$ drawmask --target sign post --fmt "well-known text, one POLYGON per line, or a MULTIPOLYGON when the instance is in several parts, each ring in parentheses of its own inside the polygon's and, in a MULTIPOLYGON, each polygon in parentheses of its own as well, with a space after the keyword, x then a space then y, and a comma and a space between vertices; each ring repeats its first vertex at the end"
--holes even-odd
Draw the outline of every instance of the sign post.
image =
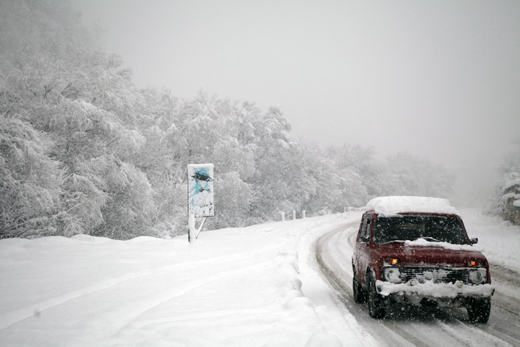
POLYGON ((214 217, 214 209, 213 172, 213 164, 189 164, 188 168, 188 241, 191 243, 197 239, 207 217, 214 217), (196 218, 204 218, 198 228, 196 228, 196 218))

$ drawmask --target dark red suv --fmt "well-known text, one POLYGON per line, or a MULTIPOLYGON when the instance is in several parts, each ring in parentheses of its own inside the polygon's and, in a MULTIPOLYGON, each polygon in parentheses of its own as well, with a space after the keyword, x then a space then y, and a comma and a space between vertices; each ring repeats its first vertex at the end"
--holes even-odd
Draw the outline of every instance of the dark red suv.
POLYGON ((374 318, 381 318, 385 316, 388 304, 407 304, 446 307, 467 307, 469 321, 483 323, 488 322, 494 289, 491 285, 489 265, 485 256, 471 246, 479 240, 468 238, 464 225, 457 211, 445 199, 418 197, 379 197, 370 201, 362 218, 357 238, 352 262, 353 270, 353 290, 355 302, 360 303, 368 302, 369 315, 374 318))

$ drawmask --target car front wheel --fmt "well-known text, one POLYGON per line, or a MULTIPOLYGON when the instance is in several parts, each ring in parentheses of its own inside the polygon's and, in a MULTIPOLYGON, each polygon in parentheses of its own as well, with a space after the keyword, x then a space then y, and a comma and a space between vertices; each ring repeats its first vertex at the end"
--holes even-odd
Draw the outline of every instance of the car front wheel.
POLYGON ((366 293, 360 281, 358 280, 356 272, 354 272, 353 277, 353 282, 352 286, 354 302, 357 303, 365 303, 366 301, 366 293))
POLYGON ((371 278, 369 282, 368 305, 369 315, 373 318, 377 319, 384 318, 386 314, 386 309, 384 297, 378 293, 376 288, 375 281, 371 278))
POLYGON ((477 299, 471 298, 467 304, 466 309, 467 307, 469 321, 475 323, 486 323, 489 319, 491 307, 491 302, 490 298, 481 299, 477 299))

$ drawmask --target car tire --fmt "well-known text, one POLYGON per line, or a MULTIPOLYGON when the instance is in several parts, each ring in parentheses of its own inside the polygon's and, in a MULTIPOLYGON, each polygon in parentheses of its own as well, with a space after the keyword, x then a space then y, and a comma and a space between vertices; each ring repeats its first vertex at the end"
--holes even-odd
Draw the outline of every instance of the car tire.
POLYGON ((377 319, 385 318, 386 313, 386 303, 384 298, 381 294, 377 293, 376 284, 375 286, 375 281, 371 278, 368 284, 369 288, 368 299, 368 308, 370 317, 377 319))
POLYGON ((473 323, 486 323, 489 319, 491 307, 491 298, 486 298, 484 299, 470 299, 466 307, 467 308, 469 321, 473 323))
POLYGON ((367 298, 366 292, 363 287, 360 281, 358 280, 356 272, 354 271, 353 277, 353 281, 352 286, 354 302, 357 303, 365 303, 366 301, 366 296, 367 298))

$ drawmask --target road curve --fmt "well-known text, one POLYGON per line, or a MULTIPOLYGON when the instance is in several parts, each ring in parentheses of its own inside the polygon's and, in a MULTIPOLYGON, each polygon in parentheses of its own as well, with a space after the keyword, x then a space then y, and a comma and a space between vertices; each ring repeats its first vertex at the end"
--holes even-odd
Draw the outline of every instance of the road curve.
POLYGON ((492 277, 496 292, 492 299, 492 308, 489 322, 485 324, 474 324, 469 322, 465 308, 441 309, 436 308, 394 307, 389 308, 386 318, 380 320, 372 319, 369 315, 366 305, 354 303, 352 296, 352 279, 351 256, 359 222, 355 222, 346 225, 323 236, 317 240, 315 249, 317 261, 322 272, 332 286, 337 292, 339 298, 365 329, 383 346, 520 346, 520 301, 518 297, 520 285, 520 274, 508 269, 491 264, 492 277))

